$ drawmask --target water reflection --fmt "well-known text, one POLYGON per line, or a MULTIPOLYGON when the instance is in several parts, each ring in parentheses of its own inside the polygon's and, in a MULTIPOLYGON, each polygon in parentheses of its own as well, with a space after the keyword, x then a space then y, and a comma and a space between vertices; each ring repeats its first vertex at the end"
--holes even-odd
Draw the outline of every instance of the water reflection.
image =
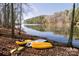
POLYGON ((69 29, 67 28, 63 28, 65 27, 61 28, 53 27, 54 26, 50 27, 48 27, 50 26, 46 27, 42 25, 33 25, 29 26, 25 25, 26 27, 31 28, 35 30, 36 30, 44 32, 50 32, 56 34, 63 35, 68 37, 69 31, 69 29))
MULTIPOLYGON (((35 36, 44 37, 52 41, 59 42, 60 43, 67 44, 68 42, 68 37, 67 37, 63 35, 56 34, 53 32, 47 32, 46 31, 44 32, 39 31, 34 29, 36 28, 29 28, 25 26, 22 24, 22 30, 27 34, 34 35, 35 36)), ((79 40, 75 40, 75 38, 73 38, 72 45, 75 47, 79 48, 79 40)))

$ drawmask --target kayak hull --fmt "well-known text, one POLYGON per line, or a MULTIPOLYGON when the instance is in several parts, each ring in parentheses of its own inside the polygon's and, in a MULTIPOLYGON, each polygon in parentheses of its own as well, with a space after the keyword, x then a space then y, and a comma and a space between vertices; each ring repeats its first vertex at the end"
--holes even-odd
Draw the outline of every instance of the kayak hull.
POLYGON ((33 41, 31 40, 26 40, 22 42, 18 41, 16 41, 16 44, 21 45, 28 44, 26 43, 33 41))
POLYGON ((32 43, 32 48, 44 49, 45 48, 52 48, 53 47, 51 43, 45 42, 32 42, 31 45, 32 43))

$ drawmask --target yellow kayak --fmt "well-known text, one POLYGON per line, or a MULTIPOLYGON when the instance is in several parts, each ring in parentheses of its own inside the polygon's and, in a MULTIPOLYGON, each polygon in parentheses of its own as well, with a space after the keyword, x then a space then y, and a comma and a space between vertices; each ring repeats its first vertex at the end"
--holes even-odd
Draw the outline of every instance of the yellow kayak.
POLYGON ((31 40, 26 40, 22 42, 18 41, 16 41, 16 44, 21 45, 28 44, 26 43, 33 41, 31 40))
POLYGON ((49 48, 53 47, 51 43, 45 42, 33 42, 31 44, 33 49, 34 48, 39 48, 37 49, 49 48))
POLYGON ((17 47, 19 48, 15 48, 10 51, 11 54, 17 51, 21 51, 26 47, 17 47))

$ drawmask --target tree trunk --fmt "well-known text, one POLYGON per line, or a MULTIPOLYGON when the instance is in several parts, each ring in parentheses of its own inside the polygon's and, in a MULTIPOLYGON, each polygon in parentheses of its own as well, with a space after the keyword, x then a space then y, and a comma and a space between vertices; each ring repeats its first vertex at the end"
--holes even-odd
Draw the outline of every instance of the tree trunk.
POLYGON ((0 12, 0 14, 0 27, 2 24, 1 18, 2 16, 0 12))
POLYGON ((3 8, 4 18, 3 24, 3 27, 6 27, 6 2, 3 8))
POLYGON ((6 23, 8 29, 9 27, 9 19, 10 13, 9 2, 7 5, 7 16, 6 14, 7 17, 6 21, 7 19, 6 23))
POLYGON ((19 31, 19 35, 21 35, 20 31, 21 33, 21 26, 22 14, 22 2, 20 5, 20 25, 19 23, 20 26, 19 31))
POLYGON ((11 17, 12 29, 12 37, 13 39, 15 34, 14 33, 15 28, 15 24, 14 13, 14 6, 12 2, 11 5, 11 17))
POLYGON ((75 9, 75 2, 73 5, 72 17, 71 26, 70 30, 70 34, 68 44, 68 46, 72 46, 73 35, 74 25, 74 21, 75 9))

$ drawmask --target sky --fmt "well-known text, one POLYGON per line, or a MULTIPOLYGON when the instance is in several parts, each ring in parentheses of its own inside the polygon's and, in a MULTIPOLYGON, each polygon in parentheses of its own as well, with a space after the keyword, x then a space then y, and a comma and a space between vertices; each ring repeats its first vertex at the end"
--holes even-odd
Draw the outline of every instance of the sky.
POLYGON ((27 15, 24 15, 24 19, 26 19, 38 16, 43 15, 52 15, 56 12, 59 12, 73 8, 72 7, 72 3, 33 3, 31 4, 32 3, 28 4, 31 5, 31 9, 33 9, 29 12, 28 13, 27 15))

